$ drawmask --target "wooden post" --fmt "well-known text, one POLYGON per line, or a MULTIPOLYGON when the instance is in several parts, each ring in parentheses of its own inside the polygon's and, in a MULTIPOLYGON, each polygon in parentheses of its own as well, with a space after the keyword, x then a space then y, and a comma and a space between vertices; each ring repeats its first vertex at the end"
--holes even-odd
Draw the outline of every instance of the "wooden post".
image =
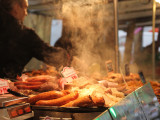
POLYGON ((153 80, 155 80, 155 26, 156 12, 156 2, 157 1, 153 0, 153 11, 152 24, 152 28, 153 32, 152 37, 152 68, 153 80))
POLYGON ((132 48, 134 36, 135 24, 134 22, 133 22, 129 24, 128 27, 127 32, 127 36, 125 46, 124 62, 125 63, 130 63, 131 62, 132 54, 132 48))

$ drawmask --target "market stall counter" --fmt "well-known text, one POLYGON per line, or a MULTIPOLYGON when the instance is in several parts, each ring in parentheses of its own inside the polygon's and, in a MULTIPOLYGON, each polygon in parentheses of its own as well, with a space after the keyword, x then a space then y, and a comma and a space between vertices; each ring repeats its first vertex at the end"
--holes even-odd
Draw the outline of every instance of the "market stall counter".
MULTIPOLYGON (((34 75, 32 73, 23 75, 18 77, 16 81, 10 83, 10 88, 18 93, 22 94, 28 97, 27 103, 29 103, 34 113, 34 120, 45 119, 58 119, 87 120, 91 120, 93 119, 109 108, 111 108, 121 101, 125 100, 125 98, 130 96, 130 93, 132 93, 136 90, 143 85, 138 74, 129 73, 128 75, 124 75, 120 73, 114 73, 113 69, 109 69, 108 74, 102 75, 99 73, 85 74, 81 72, 77 72, 73 67, 64 67, 60 74, 59 72, 52 69, 52 72, 47 72, 45 75, 44 72, 38 72, 38 74, 34 75)), ((133 99, 134 100, 140 99, 140 93, 136 93, 138 97, 133 99)), ((124 108, 127 109, 126 105, 124 108)), ((135 105, 139 107, 138 104, 135 105)), ((126 103, 128 102, 123 102, 126 103)))

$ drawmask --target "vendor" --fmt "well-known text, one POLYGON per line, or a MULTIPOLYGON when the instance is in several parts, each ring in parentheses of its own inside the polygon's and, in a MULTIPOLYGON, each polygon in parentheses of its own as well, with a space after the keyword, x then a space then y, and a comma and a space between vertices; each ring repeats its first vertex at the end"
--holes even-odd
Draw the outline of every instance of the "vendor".
POLYGON ((21 75, 25 65, 34 57, 42 61, 47 64, 52 65, 58 68, 63 65, 64 66, 66 66, 68 61, 67 57, 67 53, 64 49, 57 47, 52 47, 45 43, 40 38, 35 32, 35 31, 23 25, 23 23, 24 19, 27 14, 28 0, 0 0, 0 57, 0 78, 8 78, 15 79, 17 75, 21 75))

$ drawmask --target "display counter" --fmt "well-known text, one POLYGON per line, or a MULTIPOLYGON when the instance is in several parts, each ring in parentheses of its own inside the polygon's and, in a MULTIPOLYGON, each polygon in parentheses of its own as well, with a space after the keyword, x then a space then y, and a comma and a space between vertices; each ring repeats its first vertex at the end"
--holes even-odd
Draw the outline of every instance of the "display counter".
POLYGON ((94 119, 95 120, 156 120, 160 120, 160 114, 159 103, 156 96, 155 95, 151 86, 150 83, 148 83, 143 86, 139 88, 127 96, 122 100, 101 114, 101 115, 94 119))

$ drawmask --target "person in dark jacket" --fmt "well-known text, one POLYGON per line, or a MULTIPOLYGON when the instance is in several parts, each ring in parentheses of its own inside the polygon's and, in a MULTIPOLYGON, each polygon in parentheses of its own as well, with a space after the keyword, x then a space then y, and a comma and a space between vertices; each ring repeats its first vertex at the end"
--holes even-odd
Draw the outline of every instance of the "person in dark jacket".
POLYGON ((58 68, 63 65, 64 66, 66 66, 68 61, 67 56, 67 52, 63 49, 59 47, 52 47, 45 43, 40 38, 35 32, 35 31, 23 25, 23 22, 24 18, 27 14, 28 0, 0 0, 0 57, 0 78, 10 78, 15 79, 17 75, 21 75, 23 71, 25 65, 30 61, 33 56, 39 60, 40 60, 49 65, 52 65, 58 68))

